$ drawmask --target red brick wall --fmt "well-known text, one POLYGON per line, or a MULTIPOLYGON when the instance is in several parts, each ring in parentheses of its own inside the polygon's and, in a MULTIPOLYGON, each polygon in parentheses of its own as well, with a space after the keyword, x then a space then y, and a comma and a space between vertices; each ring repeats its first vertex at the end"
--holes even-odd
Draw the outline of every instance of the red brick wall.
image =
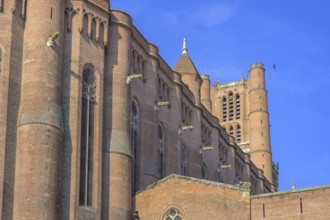
POLYGON ((251 199, 251 214, 252 220, 256 220, 263 219, 263 215, 268 220, 272 219, 276 220, 283 219, 311 219, 326 220, 330 219, 330 186, 325 186, 323 187, 318 187, 307 189, 270 194, 256 196, 251 199), (263 211, 263 206, 265 207, 265 211, 263 211))
POLYGON ((136 209, 139 213, 141 219, 148 220, 159 220, 164 218, 164 216, 169 209, 174 208, 178 210, 182 215, 183 219, 189 220, 226 219, 249 219, 249 193, 243 192, 237 187, 206 181, 173 175, 157 183, 138 193, 136 197, 136 209))

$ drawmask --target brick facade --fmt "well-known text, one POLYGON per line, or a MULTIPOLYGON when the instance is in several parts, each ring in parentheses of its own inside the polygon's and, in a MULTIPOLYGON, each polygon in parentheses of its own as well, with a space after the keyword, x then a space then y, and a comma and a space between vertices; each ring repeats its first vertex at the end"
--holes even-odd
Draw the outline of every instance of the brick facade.
MULTIPOLYGON (((208 74, 200 74, 190 58, 185 44, 176 66, 172 68, 162 59, 156 46, 146 40, 133 24, 130 16, 124 12, 111 9, 107 0, 68 0, 64 1, 46 0, 0 0, 0 200, 0 217, 6 219, 130 219, 136 207, 141 208, 141 214, 150 218, 153 212, 162 217, 164 209, 148 213, 141 193, 135 197, 135 193, 145 189, 173 174, 185 176, 167 179, 173 185, 161 182, 159 191, 166 192, 166 187, 177 193, 166 195, 170 206, 183 204, 195 216, 214 219, 218 212, 202 213, 192 201, 201 200, 211 211, 219 207, 228 219, 244 218, 249 215, 249 205, 246 195, 236 185, 246 182, 251 184, 251 196, 276 191, 278 170, 272 163, 268 116, 267 96, 263 64, 251 64, 250 76, 234 82, 211 85, 208 74), (193 191, 197 190, 196 198, 184 189, 185 183, 193 191), (213 200, 207 201, 213 193, 219 197, 213 205, 213 200), (174 190, 173 184, 177 184, 182 187, 174 190), (185 197, 176 197, 181 191, 185 197)), ((157 192, 157 187, 147 193, 157 192)), ((187 212, 188 219, 195 218, 187 212)))

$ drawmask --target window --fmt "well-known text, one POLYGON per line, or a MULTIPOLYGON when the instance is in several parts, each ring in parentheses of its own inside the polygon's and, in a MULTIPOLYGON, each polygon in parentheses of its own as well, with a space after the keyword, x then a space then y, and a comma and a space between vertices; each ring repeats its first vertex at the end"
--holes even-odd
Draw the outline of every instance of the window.
POLYGON ((96 89, 94 70, 92 67, 87 67, 83 70, 82 83, 82 95, 81 118, 81 138, 80 161, 80 182, 79 203, 80 205, 91 206, 92 204, 92 195, 93 173, 93 154, 94 132, 94 107, 96 103, 95 91, 96 89))
POLYGON ((223 118, 223 122, 226 122, 227 120, 227 101, 225 97, 224 96, 222 100, 222 104, 223 118))
POLYGON ((240 97, 237 93, 236 98, 236 119, 240 119, 240 112, 241 114, 240 109, 240 97))
POLYGON ((158 165, 159 175, 161 178, 164 177, 164 156, 165 140, 163 127, 160 124, 158 127, 158 141, 159 139, 158 148, 158 165))
POLYGON ((229 135, 233 136, 234 135, 234 131, 232 126, 230 126, 229 131, 229 135))
POLYGON ((181 148, 181 174, 185 176, 187 175, 187 158, 186 149, 183 145, 181 148))
POLYGON ((167 212, 164 218, 164 220, 182 220, 183 218, 181 214, 175 209, 169 209, 171 210, 167 212))
POLYGON ((231 91, 229 94, 229 120, 233 120, 234 114, 234 104, 233 106, 234 102, 233 98, 233 94, 231 91))
POLYGON ((131 104, 131 118, 130 139, 133 156, 133 193, 137 191, 138 189, 138 147, 139 127, 139 110, 137 102, 134 99, 131 104))
POLYGON ((241 129, 240 125, 237 125, 236 130, 236 134, 237 138, 236 136, 237 143, 240 143, 241 141, 241 129))

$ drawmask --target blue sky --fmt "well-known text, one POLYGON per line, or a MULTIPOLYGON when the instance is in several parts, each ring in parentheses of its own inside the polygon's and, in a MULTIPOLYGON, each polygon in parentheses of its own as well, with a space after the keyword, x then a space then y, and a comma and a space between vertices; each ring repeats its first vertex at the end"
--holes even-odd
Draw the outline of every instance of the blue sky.
POLYGON ((274 163, 278 162, 280 166, 280 190, 286 190, 291 188, 291 182, 294 178, 297 188, 330 184, 330 141, 326 138, 330 137, 330 129, 325 125, 330 124, 330 17, 330 1, 326 0, 312 1, 308 0, 272 1, 250 0, 217 0, 199 1, 195 0, 165 1, 145 0, 141 1, 133 0, 111 0, 111 8, 123 10, 132 16, 134 24, 148 40, 158 46, 160 54, 172 68, 181 54, 182 40, 186 36, 190 55, 200 73, 206 73, 210 75, 213 81, 218 80, 225 82, 240 79, 242 74, 246 74, 251 63, 258 61, 265 63, 266 73, 266 84, 268 91, 270 119, 271 125, 271 141, 274 163), (276 71, 272 70, 273 62, 277 65, 276 71))

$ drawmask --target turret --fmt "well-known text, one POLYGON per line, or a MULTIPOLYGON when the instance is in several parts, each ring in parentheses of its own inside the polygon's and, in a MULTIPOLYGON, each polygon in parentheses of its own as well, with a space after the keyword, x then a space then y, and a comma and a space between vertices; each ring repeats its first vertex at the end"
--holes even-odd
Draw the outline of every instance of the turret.
POLYGON ((62 77, 64 10, 65 1, 43 0, 44 1, 29 0, 25 10, 26 15, 23 50, 23 70, 22 74, 20 98, 20 105, 17 126, 17 140, 14 209, 13 219, 47 219, 51 220, 60 219, 61 175, 62 154, 63 146, 63 127, 61 102, 62 86, 62 77))
POLYGON ((190 90, 193 94, 195 98, 195 102, 199 107, 200 103, 200 92, 202 81, 202 79, 198 73, 198 72, 192 61, 189 56, 187 51, 188 51, 187 45, 186 43, 186 39, 184 39, 182 53, 173 70, 179 73, 180 73, 182 77, 182 81, 188 86, 190 90))
POLYGON ((269 120, 268 106, 267 99, 267 92, 265 88, 265 74, 264 65, 261 63, 256 63, 251 65, 250 73, 249 86, 249 131, 250 151, 251 159, 256 165, 259 169, 263 170, 266 178, 272 183, 272 157, 270 143, 269 120))
POLYGON ((129 131, 130 114, 129 93, 129 88, 127 82, 127 77, 129 73, 130 62, 128 58, 131 45, 131 32, 132 22, 130 16, 120 11, 111 11, 111 23, 109 33, 111 37, 109 43, 110 45, 107 53, 106 60, 105 89, 105 94, 112 94, 105 98, 105 106, 111 106, 111 110, 112 118, 106 121, 106 127, 111 128, 110 147, 106 146, 106 150, 110 155, 110 190, 109 195, 104 195, 110 198, 109 216, 103 216, 104 219, 131 219, 132 211, 132 150, 130 146, 129 131))
POLYGON ((211 113, 212 113, 212 103, 210 97, 210 79, 209 75, 205 74, 201 74, 203 75, 200 75, 202 79, 201 92, 201 102, 206 109, 211 113))

